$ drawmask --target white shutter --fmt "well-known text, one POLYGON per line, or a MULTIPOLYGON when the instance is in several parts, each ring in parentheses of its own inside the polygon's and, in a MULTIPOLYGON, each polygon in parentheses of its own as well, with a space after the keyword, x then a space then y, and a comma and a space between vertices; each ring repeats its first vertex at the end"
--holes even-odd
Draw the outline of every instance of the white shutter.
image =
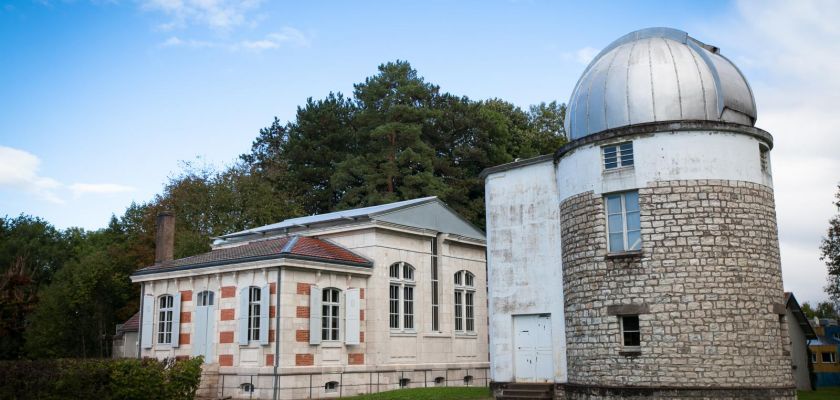
POLYGON ((181 299, 181 293, 177 291, 173 298, 172 333, 172 340, 171 345, 176 348, 179 347, 180 321, 181 299))
POLYGON ((309 334, 310 344, 316 345, 321 343, 321 323, 322 325, 321 316, 321 299, 322 293, 318 286, 314 285, 310 285, 310 305, 309 334))
POLYGON ((360 344, 360 290, 356 288, 345 290, 345 345, 356 345, 360 344))
POLYGON ((207 340, 207 320, 208 310, 211 307, 205 306, 196 306, 194 308, 192 326, 192 340, 193 356, 205 355, 207 340))
POLYGON ((261 287, 260 306, 260 319, 259 341, 261 345, 268 345, 268 335, 270 327, 269 324, 269 316, 270 294, 269 285, 261 287))
POLYGON ((241 345, 248 345, 248 320, 249 312, 248 308, 249 292, 249 288, 247 287, 239 290, 239 308, 237 311, 237 319, 238 327, 237 332, 238 336, 238 343, 241 345))
POLYGON ((145 295, 143 301, 141 318, 142 318, 141 341, 142 348, 147 349, 151 348, 153 341, 154 309, 155 303, 153 295, 145 295))

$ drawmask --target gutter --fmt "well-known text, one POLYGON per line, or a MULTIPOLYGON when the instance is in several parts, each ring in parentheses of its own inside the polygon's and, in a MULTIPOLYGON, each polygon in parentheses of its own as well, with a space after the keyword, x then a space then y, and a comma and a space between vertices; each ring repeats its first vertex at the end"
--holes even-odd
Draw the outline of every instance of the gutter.
POLYGON ((138 330, 137 353, 137 358, 140 359, 142 358, 141 350, 142 352, 142 342, 143 320, 143 301, 145 297, 145 283, 141 283, 140 300, 140 320, 138 330))
POLYGON ((318 257, 279 253, 265 256, 258 256, 216 261, 187 265, 173 267, 149 268, 138 270, 129 276, 136 276, 149 275, 159 273, 180 271, 240 263, 278 259, 284 258, 308 261, 324 262, 329 263, 351 266, 372 268, 373 264, 372 262, 361 263, 318 257))

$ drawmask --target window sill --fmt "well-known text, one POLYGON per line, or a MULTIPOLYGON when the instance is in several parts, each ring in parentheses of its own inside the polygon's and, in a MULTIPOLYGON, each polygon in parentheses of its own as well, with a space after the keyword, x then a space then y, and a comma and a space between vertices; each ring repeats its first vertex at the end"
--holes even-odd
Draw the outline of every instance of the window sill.
POLYGON ((390 334, 391 337, 415 337, 417 336, 417 332, 415 331, 391 331, 390 334))
POLYGON ((641 355, 641 351, 640 347, 632 346, 634 347, 624 347, 620 352, 619 350, 619 355, 626 357, 637 357, 641 355))
POLYGON ((605 258, 609 260, 635 259, 640 259, 642 256, 642 250, 631 250, 633 251, 615 252, 611 252, 607 254, 605 258))
POLYGON ((602 172, 604 175, 617 174, 627 171, 631 171, 634 170, 634 165, 627 165, 629 166, 624 166, 613 168, 608 169, 604 167, 603 166, 602 172))
POLYGON ((478 336, 476 332, 455 332, 455 337, 458 338, 477 338, 477 336, 478 336))
POLYGON ((321 347, 326 348, 339 348, 344 347, 344 343, 341 341, 334 341, 332 340, 328 341, 322 340, 321 345, 321 347))

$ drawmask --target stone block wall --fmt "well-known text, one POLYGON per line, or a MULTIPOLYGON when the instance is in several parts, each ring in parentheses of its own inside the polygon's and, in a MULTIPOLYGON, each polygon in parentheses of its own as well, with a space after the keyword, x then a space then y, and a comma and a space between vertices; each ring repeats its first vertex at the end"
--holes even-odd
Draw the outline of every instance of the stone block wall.
MULTIPOLYGON (((655 181, 639 191, 643 245, 640 254, 618 256, 608 255, 605 212, 602 197, 589 191, 569 198, 560 204, 568 354, 568 383, 581 388, 614 388, 641 387, 667 389, 727 388, 735 391, 759 388, 776 390, 770 398, 793 398, 787 325, 778 307, 783 299, 776 221, 772 189, 762 185, 738 181, 708 180, 655 181), (617 312, 624 305, 638 305, 641 334, 641 352, 623 352, 617 312)), ((567 394, 572 398, 616 398, 581 389, 567 394)), ((724 392, 707 391, 706 396, 685 398, 726 398, 724 392)), ((675 398, 670 394, 658 397, 650 392, 652 398, 675 398)))

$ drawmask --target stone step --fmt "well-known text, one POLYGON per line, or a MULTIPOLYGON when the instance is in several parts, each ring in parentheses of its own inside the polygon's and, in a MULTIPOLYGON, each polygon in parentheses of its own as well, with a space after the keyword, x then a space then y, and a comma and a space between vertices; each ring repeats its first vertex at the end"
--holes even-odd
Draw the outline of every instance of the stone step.
POLYGON ((496 398, 500 400, 552 399, 554 396, 554 385, 550 383, 509 383, 501 390, 499 395, 496 398))

